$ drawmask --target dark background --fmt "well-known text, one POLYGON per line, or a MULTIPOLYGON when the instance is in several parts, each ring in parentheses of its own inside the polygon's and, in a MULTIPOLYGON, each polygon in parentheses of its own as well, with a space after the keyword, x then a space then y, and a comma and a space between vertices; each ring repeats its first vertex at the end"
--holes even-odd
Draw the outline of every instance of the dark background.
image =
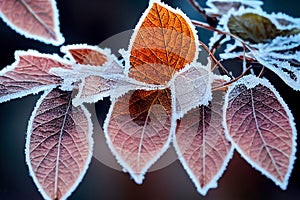
MULTIPOLYGON (((235 153, 224 174, 218 182, 218 188, 209 190, 208 194, 204 197, 199 194, 180 163, 176 161, 167 167, 158 171, 147 173, 143 185, 137 185, 130 178, 128 174, 112 169, 93 159, 85 176, 77 188, 68 199, 142 199, 147 200, 166 199, 229 199, 300 199, 300 163, 297 159, 289 181, 288 189, 284 192, 270 180, 253 169, 235 153)), ((87 43, 95 46, 112 35, 134 28, 138 20, 148 5, 148 1, 143 0, 66 0, 62 1, 58 0, 57 4, 60 14, 61 31, 66 39, 65 44, 87 43)), ((39 95, 33 95, 1 104, 0 111, 0 200, 7 199, 11 200, 24 199, 42 199, 28 172, 28 168, 25 162, 25 136, 28 120, 39 95)), ((24 38, 8 27, 1 19, 0 21, 0 67, 2 68, 14 62, 14 50, 20 50, 35 49, 44 53, 59 53, 59 48, 29 39, 24 38)), ((271 81, 288 104, 295 118, 298 130, 300 130, 300 118, 299 109, 300 93, 294 91, 288 87, 276 75, 270 75, 271 81)), ((268 12, 281 11, 299 18, 300 9, 296 0, 277 1, 267 0, 263 8, 268 12)), ((164 1, 173 7, 180 7, 191 18, 201 20, 201 16, 194 11, 186 0, 174 1, 164 1)), ((200 30, 200 40, 207 43, 209 32, 200 30)), ((106 104, 99 103, 99 107, 106 104)))

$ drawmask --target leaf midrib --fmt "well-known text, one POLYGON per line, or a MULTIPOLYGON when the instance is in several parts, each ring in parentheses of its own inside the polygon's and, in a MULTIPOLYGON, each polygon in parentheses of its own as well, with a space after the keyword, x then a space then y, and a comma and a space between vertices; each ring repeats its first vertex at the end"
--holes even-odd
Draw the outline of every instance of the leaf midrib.
POLYGON ((54 197, 57 198, 58 198, 57 195, 58 181, 59 165, 59 161, 61 145, 62 137, 65 125, 67 118, 67 116, 69 112, 70 107, 72 100, 71 102, 71 98, 70 96, 68 103, 65 114, 64 113, 64 117, 61 127, 59 137, 58 145, 57 150, 58 148, 57 153, 55 168, 55 172, 54 185, 54 197))
POLYGON ((20 1, 23 5, 34 18, 39 22, 50 35, 52 38, 52 39, 56 40, 57 39, 55 33, 41 20, 39 16, 37 16, 35 12, 32 9, 24 0, 20 0, 20 1))
POLYGON ((271 161, 277 173, 283 181, 284 179, 284 178, 280 172, 274 159, 263 136, 259 127, 259 126, 256 114, 254 102, 253 96, 253 92, 251 88, 250 90, 251 94, 251 105, 252 109, 253 117, 255 121, 256 128, 260 138, 261 138, 262 141, 269 157, 271 158, 271 161))

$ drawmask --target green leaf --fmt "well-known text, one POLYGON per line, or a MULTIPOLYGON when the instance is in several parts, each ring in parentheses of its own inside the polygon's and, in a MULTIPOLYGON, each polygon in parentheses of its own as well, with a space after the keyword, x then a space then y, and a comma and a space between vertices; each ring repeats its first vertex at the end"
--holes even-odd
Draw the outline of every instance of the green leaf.
POLYGON ((236 16, 232 15, 229 19, 228 24, 227 23, 230 33, 231 33, 239 37, 245 41, 248 41, 255 44, 256 43, 264 43, 277 37, 278 36, 288 36, 295 35, 300 33, 300 29, 297 28, 293 28, 289 30, 282 30, 278 29, 274 23, 269 19, 260 15, 252 13, 246 13, 240 16, 236 16))

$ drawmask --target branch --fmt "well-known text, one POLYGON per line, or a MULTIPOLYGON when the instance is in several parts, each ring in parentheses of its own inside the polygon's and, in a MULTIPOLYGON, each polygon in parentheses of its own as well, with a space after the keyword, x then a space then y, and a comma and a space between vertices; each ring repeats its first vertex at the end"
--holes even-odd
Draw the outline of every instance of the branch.
POLYGON ((208 16, 205 10, 206 9, 204 9, 194 0, 188 0, 195 10, 201 14, 206 20, 209 25, 213 27, 216 27, 218 23, 218 21, 216 17, 214 17, 208 16))

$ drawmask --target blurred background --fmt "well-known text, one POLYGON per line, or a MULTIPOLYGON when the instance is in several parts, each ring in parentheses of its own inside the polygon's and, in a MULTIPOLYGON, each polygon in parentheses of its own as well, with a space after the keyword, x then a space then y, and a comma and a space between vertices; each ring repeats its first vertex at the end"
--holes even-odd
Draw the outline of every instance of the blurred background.
MULTIPOLYGON (((153 200, 202 199, 206 200, 215 199, 229 200, 236 199, 300 199, 300 161, 296 160, 289 182, 287 190, 283 191, 270 180, 255 170, 242 159, 236 152, 222 177, 218 182, 218 188, 209 190, 208 194, 204 197, 199 194, 178 160, 163 169, 147 173, 143 185, 136 185, 127 173, 110 168, 93 158, 89 168, 78 188, 70 196, 69 200, 86 199, 94 200, 99 199, 134 199, 153 200)), ((124 31, 133 29, 144 11, 148 5, 148 0, 91 0, 87 1, 79 0, 57 0, 57 4, 60 15, 60 28, 66 40, 65 45, 69 44, 86 43, 92 45, 97 45, 109 37, 124 31)), ((28 168, 25 162, 25 135, 27 128, 27 123, 36 102, 41 94, 38 94, 0 104, 0 200, 35 199, 42 199, 28 172, 28 168)), ((0 67, 2 68, 14 62, 14 50, 21 50, 34 49, 44 53, 60 53, 59 48, 29 39, 24 38, 8 27, 4 22, 0 20, 0 67)), ((296 92, 287 87, 276 75, 272 74, 268 77, 289 106, 295 118, 298 130, 300 130, 300 115, 299 110, 300 92, 296 92)), ((296 17, 300 17, 300 9, 296 0, 277 1, 271 0, 266 0, 263 7, 268 13, 280 11, 296 17)), ((180 0, 172 1, 163 1, 173 7, 180 7, 190 18, 202 20, 201 16, 193 10, 187 0, 180 0)), ((97 103, 98 116, 101 123, 107 112, 109 102, 107 99, 102 102, 97 103)), ((199 33, 199 38, 207 44, 211 32, 198 29, 199 33)), ((202 6, 206 1, 199 1, 202 6)), ((299 150, 296 156, 299 157, 299 150)))

